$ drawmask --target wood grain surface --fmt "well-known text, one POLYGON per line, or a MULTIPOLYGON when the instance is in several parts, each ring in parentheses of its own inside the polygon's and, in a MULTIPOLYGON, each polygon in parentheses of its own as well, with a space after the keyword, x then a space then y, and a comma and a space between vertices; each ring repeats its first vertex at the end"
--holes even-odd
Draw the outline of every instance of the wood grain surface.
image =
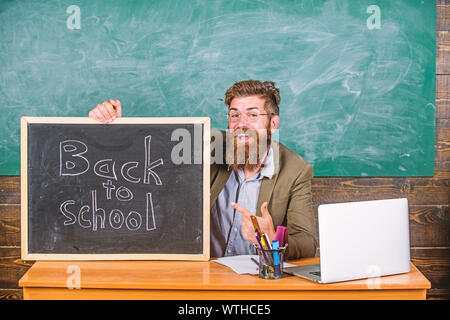
MULTIPOLYGON (((430 283, 413 264, 409 273, 381 277, 376 279, 365 279, 326 284, 320 284, 294 276, 287 275, 280 279, 272 281, 261 279, 256 275, 239 275, 227 267, 212 261, 204 262, 176 261, 100 261, 96 262, 64 261, 37 261, 18 283, 24 287, 25 298, 34 299, 62 299, 69 298, 96 299, 218 299, 322 299, 425 299, 425 290, 430 287, 430 283), (77 286, 78 290, 68 290, 68 270, 74 270, 75 266, 80 278, 77 286)), ((319 264, 319 258, 307 258, 289 262, 298 265, 319 264)))
MULTIPOLYGON (((437 4, 436 113, 435 170, 434 177, 426 177, 328 178, 314 178, 312 187, 314 204, 317 213, 317 205, 325 203, 380 199, 402 197, 408 198, 410 207, 411 252, 412 261, 417 267, 431 282, 431 287, 428 291, 427 299, 450 299, 450 271, 449 267, 450 247, 449 243, 450 169, 450 45, 450 0, 438 0, 437 4)), ((32 264, 20 260, 20 176, 0 176, 0 299, 22 299, 22 291, 18 285, 18 281, 32 264)))

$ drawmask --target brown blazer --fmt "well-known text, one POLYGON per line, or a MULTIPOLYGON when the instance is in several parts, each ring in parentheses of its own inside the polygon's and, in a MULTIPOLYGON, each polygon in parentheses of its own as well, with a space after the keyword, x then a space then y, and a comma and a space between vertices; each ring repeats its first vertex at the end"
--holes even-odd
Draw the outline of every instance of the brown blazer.
MULTIPOLYGON (((289 254, 290 259, 315 256, 317 245, 317 232, 312 203, 311 182, 313 175, 313 167, 300 156, 280 143, 272 141, 275 168, 275 172, 271 179, 264 177, 261 184, 257 205, 257 210, 256 215, 261 217, 261 206, 263 202, 268 201, 268 209, 272 217, 275 228, 280 225, 287 226, 288 230, 289 254)), ((226 164, 212 164, 210 172, 210 185, 211 189, 210 198, 210 204, 213 205, 226 183, 231 173, 226 164)))

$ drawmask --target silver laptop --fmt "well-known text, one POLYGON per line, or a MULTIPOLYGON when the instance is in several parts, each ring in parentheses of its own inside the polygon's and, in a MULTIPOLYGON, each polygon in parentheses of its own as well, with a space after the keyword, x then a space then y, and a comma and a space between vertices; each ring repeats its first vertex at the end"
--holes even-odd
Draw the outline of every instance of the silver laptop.
POLYGON ((320 205, 318 209, 320 264, 283 268, 284 272, 321 283, 329 283, 410 272, 410 251, 409 232, 408 199, 396 199, 320 205))

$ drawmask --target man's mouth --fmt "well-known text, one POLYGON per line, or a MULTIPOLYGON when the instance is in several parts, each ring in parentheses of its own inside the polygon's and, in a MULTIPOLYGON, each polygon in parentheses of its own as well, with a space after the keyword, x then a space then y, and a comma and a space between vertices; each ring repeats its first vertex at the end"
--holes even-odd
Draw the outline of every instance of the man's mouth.
POLYGON ((237 135, 237 141, 243 143, 249 142, 250 140, 250 136, 245 134, 241 134, 237 135))

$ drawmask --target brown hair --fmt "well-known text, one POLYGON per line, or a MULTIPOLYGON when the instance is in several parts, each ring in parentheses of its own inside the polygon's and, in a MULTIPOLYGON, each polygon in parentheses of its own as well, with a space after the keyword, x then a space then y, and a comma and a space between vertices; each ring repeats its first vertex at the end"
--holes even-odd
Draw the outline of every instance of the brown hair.
POLYGON ((266 81, 262 82, 257 80, 247 80, 243 81, 237 82, 226 91, 225 98, 225 104, 229 107, 233 99, 239 97, 245 97, 254 95, 258 95, 266 101, 264 106, 267 113, 277 115, 279 114, 279 108, 280 98, 279 89, 275 87, 275 83, 271 81, 266 81))

